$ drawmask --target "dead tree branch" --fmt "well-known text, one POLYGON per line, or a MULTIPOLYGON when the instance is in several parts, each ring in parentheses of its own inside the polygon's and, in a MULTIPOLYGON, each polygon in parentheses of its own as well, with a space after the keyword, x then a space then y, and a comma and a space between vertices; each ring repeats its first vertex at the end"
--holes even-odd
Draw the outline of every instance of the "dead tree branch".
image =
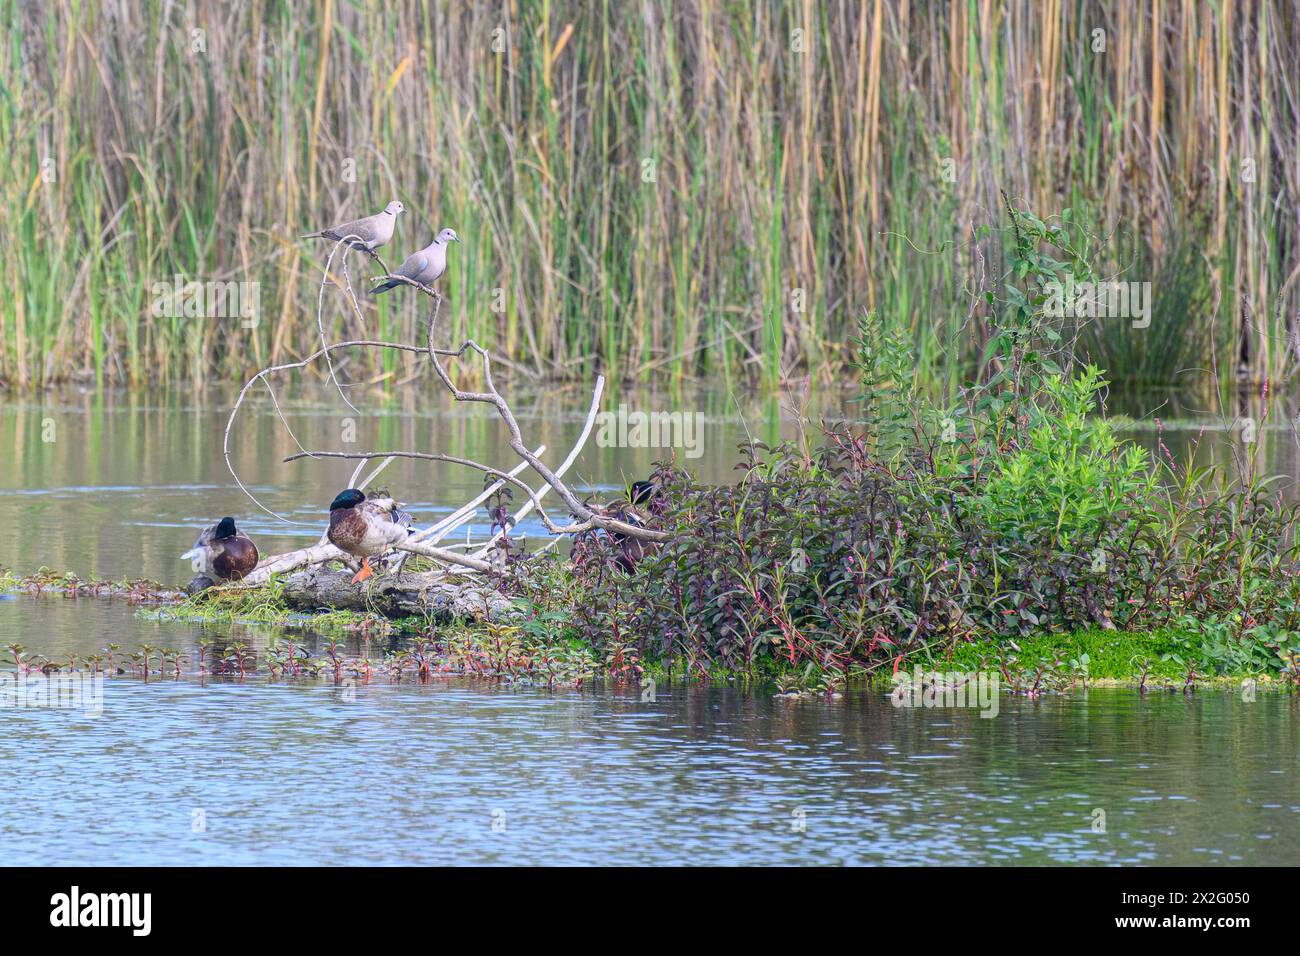
MULTIPOLYGON (((316 316, 321 346, 303 359, 263 368, 243 385, 230 412, 223 437, 223 456, 236 484, 260 509, 282 521, 299 524, 265 506, 241 479, 232 461, 230 443, 233 426, 251 388, 260 383, 266 386, 278 419, 298 450, 283 461, 342 459, 358 462, 351 478, 352 486, 363 488, 396 458, 444 462, 479 471, 490 480, 482 492, 439 521, 410 535, 397 549, 404 552, 399 567, 410 553, 435 561, 435 574, 487 574, 495 569, 485 558, 495 545, 499 534, 470 554, 438 547, 436 543, 470 518, 484 501, 507 485, 521 490, 527 499, 514 515, 516 522, 535 510, 548 532, 558 537, 597 529, 649 542, 666 541, 669 535, 615 518, 580 499, 562 479, 588 440, 598 413, 604 386, 604 376, 597 376, 584 428, 563 463, 553 471, 541 457, 546 447, 529 448, 512 408, 494 383, 492 353, 471 339, 452 350, 435 346, 442 296, 438 291, 406 277, 388 274, 384 278, 412 286, 431 299, 424 345, 359 338, 329 342, 323 318, 325 287, 330 281, 336 254, 343 272, 345 296, 361 330, 366 326, 348 273, 347 257, 352 248, 343 237, 335 244, 324 266, 316 316), (349 409, 357 411, 335 374, 334 352, 355 349, 393 350, 423 356, 432 366, 441 386, 458 402, 490 405, 508 429, 508 445, 520 461, 507 470, 459 456, 402 449, 360 452, 305 448, 291 429, 279 401, 273 380, 279 374, 305 368, 324 358, 329 379, 349 409), (484 391, 460 389, 445 364, 473 354, 481 360, 484 391), (573 520, 563 524, 546 511, 541 499, 552 490, 573 520), (519 476, 530 467, 544 482, 536 489, 519 476), (356 484, 368 461, 382 460, 360 484, 356 484)), ((266 557, 242 583, 243 587, 264 584, 271 576, 346 558, 323 534, 316 545, 266 557)))

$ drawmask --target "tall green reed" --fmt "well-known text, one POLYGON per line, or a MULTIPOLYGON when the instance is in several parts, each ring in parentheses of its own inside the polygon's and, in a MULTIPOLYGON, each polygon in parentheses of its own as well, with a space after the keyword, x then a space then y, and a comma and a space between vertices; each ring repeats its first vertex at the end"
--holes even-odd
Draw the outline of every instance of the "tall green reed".
MULTIPOLYGON (((1300 109, 1284 65, 1300 55, 1300 32, 1275 2, 1235 12, 1198 4, 1107 0, 825 5, 758 0, 750 4, 588 5, 565 0, 521 0, 509 5, 329 0, 319 5, 105 2, 45 6, 0 0, 0 132, 8 145, 0 204, 7 249, 0 314, 0 380, 26 388, 73 377, 107 384, 238 378, 257 365, 304 355, 315 343, 315 285, 326 248, 295 236, 401 198, 411 210, 387 254, 391 262, 450 224, 466 238, 448 273, 445 336, 480 338, 544 377, 694 378, 780 383, 810 371, 829 381, 849 358, 855 318, 865 310, 912 336, 925 379, 949 390, 983 353, 988 324, 969 296, 1006 256, 1005 234, 973 242, 972 229, 997 219, 999 189, 1030 206, 1071 207, 1095 216, 1099 235, 1125 234, 1106 268, 1117 273, 1136 260, 1164 302, 1160 342, 1195 341, 1188 359, 1257 381, 1289 376, 1299 291, 1295 262, 1300 109), (262 320, 255 326, 153 314, 154 285, 175 276, 260 283, 262 320)), ((1089 342, 1136 380, 1167 379, 1167 351, 1111 328, 1089 342)), ((413 327, 415 303, 394 296, 376 307, 371 327, 393 336, 413 327)), ((401 360, 357 356, 355 367, 374 376, 399 376, 401 360)), ((337 307, 325 317, 338 328, 350 319, 337 307)))

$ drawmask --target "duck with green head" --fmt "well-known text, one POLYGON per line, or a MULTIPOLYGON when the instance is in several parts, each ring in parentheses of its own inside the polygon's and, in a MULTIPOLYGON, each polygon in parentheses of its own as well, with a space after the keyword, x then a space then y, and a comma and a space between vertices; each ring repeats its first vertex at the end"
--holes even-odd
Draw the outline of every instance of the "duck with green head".
MULTIPOLYGON (((613 516, 635 527, 648 527, 648 522, 641 511, 653 514, 659 509, 662 498, 662 490, 653 479, 634 481, 626 492, 627 502, 616 507, 613 516)), ((615 531, 610 534, 615 544, 615 565, 630 574, 642 560, 657 550, 657 544, 636 538, 622 532, 615 531)))
POLYGON ((375 573, 368 562, 370 557, 381 555, 394 545, 403 541, 410 532, 411 514, 400 510, 403 506, 389 497, 368 498, 359 489, 349 488, 340 493, 331 504, 328 537, 333 544, 345 553, 362 559, 361 569, 353 578, 353 583, 361 583, 375 573))
POLYGON ((224 517, 219 522, 203 531, 199 536, 193 548, 181 555, 182 559, 188 559, 197 573, 228 580, 240 580, 256 567, 259 557, 257 549, 249 537, 237 529, 233 517, 224 517))

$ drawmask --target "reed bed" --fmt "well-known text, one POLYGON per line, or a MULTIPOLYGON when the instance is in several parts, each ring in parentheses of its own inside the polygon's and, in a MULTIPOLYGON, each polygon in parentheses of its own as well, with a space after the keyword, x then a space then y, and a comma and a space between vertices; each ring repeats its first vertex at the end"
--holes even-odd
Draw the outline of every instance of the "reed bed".
MULTIPOLYGON (((1292 372, 1300 288, 1296 218, 1300 209, 1300 21, 1293 2, 1063 0, 650 2, 323 0, 319 3, 96 0, 42 4, 0 0, 0 135, 4 142, 0 380, 24 389, 67 379, 131 385, 233 379, 316 348, 315 281, 327 249, 297 235, 403 200, 409 210, 386 257, 391 265, 447 224, 462 235, 445 280, 448 341, 474 337, 542 377, 685 378, 767 383, 839 373, 862 310, 913 336, 922 379, 945 391, 980 357, 986 323, 969 292, 998 284, 1006 232, 975 238, 976 227, 1000 221, 1000 189, 1027 208, 1070 209, 1094 224, 1117 277, 1154 283, 1152 326, 1094 325, 1083 345, 1120 380, 1203 384, 1209 369, 1277 383, 1292 372), (183 279, 258 283, 260 320, 156 314, 157 285, 183 279)), ((398 337, 416 320, 417 302, 391 294, 367 318, 370 333, 398 337)), ((357 356, 351 372, 398 382, 406 370, 357 356)))

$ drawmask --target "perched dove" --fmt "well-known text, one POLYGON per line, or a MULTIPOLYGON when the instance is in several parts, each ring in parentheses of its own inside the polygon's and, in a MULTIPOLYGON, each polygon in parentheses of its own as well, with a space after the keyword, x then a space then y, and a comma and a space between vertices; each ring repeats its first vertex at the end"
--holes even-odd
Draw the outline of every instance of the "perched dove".
MULTIPOLYGON (((414 280, 425 286, 430 286, 445 272, 448 243, 460 241, 455 231, 449 228, 445 228, 437 235, 432 244, 409 256, 393 274, 414 280)), ((370 290, 370 295, 378 295, 396 286, 406 284, 397 279, 390 279, 370 290)))
POLYGON ((356 237, 347 244, 373 254, 375 250, 387 244, 392 239, 397 216, 405 211, 403 204, 396 200, 389 203, 382 212, 375 215, 348 222, 330 229, 306 235, 300 238, 324 238, 336 241, 349 237, 356 237))

